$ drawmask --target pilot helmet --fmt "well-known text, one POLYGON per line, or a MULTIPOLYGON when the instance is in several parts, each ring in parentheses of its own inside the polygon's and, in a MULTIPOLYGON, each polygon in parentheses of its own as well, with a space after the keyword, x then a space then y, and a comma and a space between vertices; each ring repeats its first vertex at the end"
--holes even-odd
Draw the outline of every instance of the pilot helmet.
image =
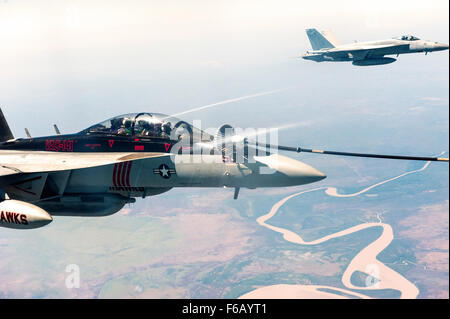
POLYGON ((123 126, 127 128, 131 128, 132 124, 133 121, 131 119, 127 118, 123 118, 122 123, 123 126))

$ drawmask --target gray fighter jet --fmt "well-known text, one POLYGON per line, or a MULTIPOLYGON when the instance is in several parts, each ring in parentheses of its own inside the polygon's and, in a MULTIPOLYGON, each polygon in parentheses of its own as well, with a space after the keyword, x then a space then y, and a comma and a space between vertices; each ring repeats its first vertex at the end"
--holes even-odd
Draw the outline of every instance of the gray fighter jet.
POLYGON ((340 44, 329 30, 320 32, 315 29, 307 29, 306 32, 311 44, 313 51, 308 51, 301 58, 318 62, 352 62, 353 65, 360 66, 365 66, 387 64, 397 61, 391 57, 384 57, 387 55, 396 55, 410 53, 429 52, 446 50, 450 49, 448 45, 436 42, 422 40, 412 35, 406 35, 386 40, 363 42, 357 42, 349 44, 340 44))
POLYGON ((27 138, 14 138, 0 109, 0 226, 19 229, 27 229, 41 227, 51 222, 54 215, 77 216, 104 216, 114 214, 126 204, 135 202, 135 198, 157 195, 176 187, 228 187, 236 189, 233 198, 237 199, 240 188, 283 187, 307 184, 319 181, 327 177, 322 172, 300 161, 270 151, 270 149, 285 151, 335 155, 448 162, 448 158, 436 158, 353 153, 317 150, 255 142, 236 134, 230 125, 223 124, 213 136, 180 119, 158 113, 135 113, 120 115, 89 127, 75 134, 62 134, 55 128, 56 136, 32 137, 27 131, 27 138))

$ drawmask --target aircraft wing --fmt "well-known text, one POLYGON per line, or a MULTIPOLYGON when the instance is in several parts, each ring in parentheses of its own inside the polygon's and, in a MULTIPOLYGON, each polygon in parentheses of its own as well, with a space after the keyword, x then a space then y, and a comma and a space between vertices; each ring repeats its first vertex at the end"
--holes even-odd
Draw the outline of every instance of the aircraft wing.
POLYGON ((360 60, 369 59, 375 57, 381 57, 388 54, 394 54, 401 53, 403 49, 409 48, 409 44, 402 44, 396 45, 388 44, 390 45, 374 46, 363 46, 354 48, 344 49, 340 49, 338 48, 327 50, 325 54, 328 56, 335 57, 349 56, 356 60, 360 60))
POLYGON ((130 153, 126 152, 116 153, 81 153, 30 151, 10 151, 2 150, 0 153, 0 177, 23 173, 50 172, 68 170, 72 170, 113 164, 125 161, 137 160, 147 158, 155 157, 170 156, 168 153, 130 153))

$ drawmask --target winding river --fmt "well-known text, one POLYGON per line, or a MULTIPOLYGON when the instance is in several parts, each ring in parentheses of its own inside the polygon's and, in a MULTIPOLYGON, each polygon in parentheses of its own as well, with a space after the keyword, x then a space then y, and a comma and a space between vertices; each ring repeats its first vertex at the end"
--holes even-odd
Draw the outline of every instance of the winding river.
POLYGON ((280 233, 286 241, 300 245, 318 245, 331 239, 344 236, 373 227, 381 227, 383 231, 378 238, 360 251, 351 261, 344 272, 341 281, 348 290, 329 286, 309 285, 288 285, 284 284, 261 287, 243 295, 238 298, 254 298, 258 299, 267 298, 369 298, 369 296, 349 290, 353 289, 361 291, 368 290, 393 289, 400 291, 402 298, 412 299, 418 297, 419 291, 417 287, 400 274, 379 261, 377 257, 392 241, 394 237, 392 227, 388 224, 382 223, 380 218, 379 222, 363 223, 312 241, 305 241, 300 235, 287 229, 271 225, 267 223, 288 200, 306 193, 324 190, 327 195, 335 197, 353 197, 358 196, 376 187, 413 173, 417 173, 424 170, 430 165, 428 161, 422 168, 404 173, 395 177, 382 181, 353 194, 339 194, 335 187, 323 187, 307 190, 290 195, 277 202, 268 213, 257 219, 258 224, 271 230, 280 233), (355 286, 351 281, 352 274, 358 271, 367 274, 366 286, 355 286))

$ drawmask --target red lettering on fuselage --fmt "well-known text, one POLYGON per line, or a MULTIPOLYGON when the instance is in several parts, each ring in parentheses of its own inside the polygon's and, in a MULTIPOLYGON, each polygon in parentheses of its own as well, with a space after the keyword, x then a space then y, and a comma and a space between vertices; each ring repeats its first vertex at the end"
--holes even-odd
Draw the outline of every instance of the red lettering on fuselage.
POLYGON ((102 145, 100 144, 85 144, 85 146, 91 149, 96 149, 94 148, 99 147, 102 145))
POLYGON ((0 222, 5 222, 13 224, 17 224, 28 225, 27 216, 24 214, 17 213, 11 212, 7 212, 1 211, 0 216, 0 222), (19 219, 20 217, 20 221, 19 219))
POLYGON ((14 219, 13 214, 15 213, 7 212, 6 211, 6 216, 9 223, 13 223, 14 221, 14 219))
POLYGON ((66 152, 73 152, 73 147, 74 141, 72 140, 63 140, 47 139, 46 141, 45 150, 47 151, 66 152))
POLYGON ((28 225, 27 216, 25 214, 21 214, 20 216, 21 220, 21 223, 24 225, 28 225))

